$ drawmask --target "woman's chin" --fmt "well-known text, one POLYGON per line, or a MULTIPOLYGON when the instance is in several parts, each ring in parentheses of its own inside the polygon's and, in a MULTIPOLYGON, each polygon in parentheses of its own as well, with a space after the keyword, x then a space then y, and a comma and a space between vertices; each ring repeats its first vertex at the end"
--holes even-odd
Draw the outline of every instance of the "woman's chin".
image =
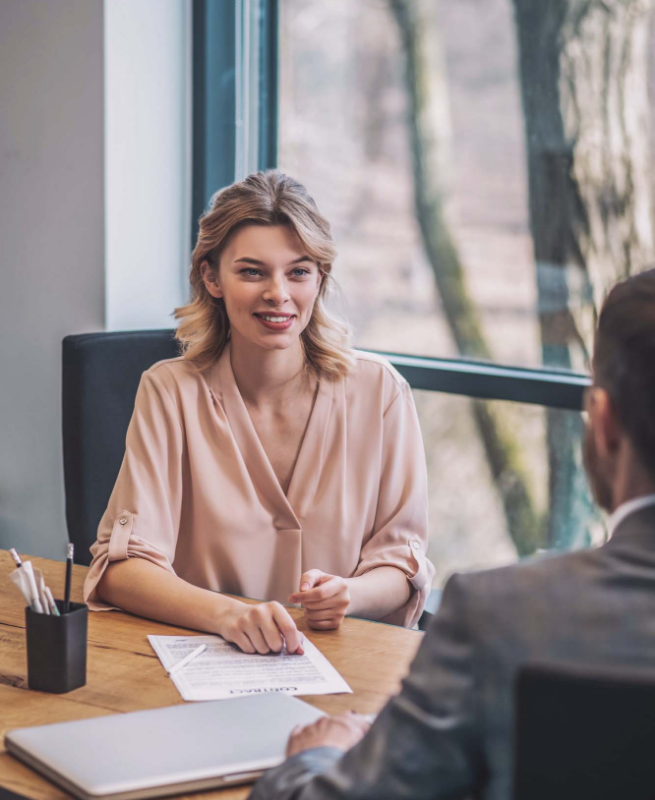
POLYGON ((300 331, 296 319, 295 324, 288 330, 275 331, 266 329, 258 323, 256 328, 246 324, 240 329, 232 323, 231 327, 231 334, 233 347, 242 344, 247 347, 255 346, 268 351, 294 349, 300 347, 300 331))
POLYGON ((281 333, 249 335, 247 336, 241 335, 239 338, 250 345, 259 347, 265 350, 286 350, 299 344, 299 338, 296 334, 281 333))
POLYGON ((263 348, 269 350, 284 350, 288 349, 293 346, 296 342, 297 337, 293 337, 293 340, 286 338, 284 340, 280 339, 282 338, 271 341, 259 343, 263 348))

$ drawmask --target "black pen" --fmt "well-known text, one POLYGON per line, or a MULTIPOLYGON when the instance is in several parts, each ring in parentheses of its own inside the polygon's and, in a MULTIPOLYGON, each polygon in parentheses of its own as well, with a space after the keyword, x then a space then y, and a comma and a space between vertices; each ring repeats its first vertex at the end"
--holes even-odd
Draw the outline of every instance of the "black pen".
POLYGON ((71 587, 72 569, 74 550, 74 546, 72 543, 68 543, 67 548, 66 573, 65 582, 65 590, 63 614, 69 613, 70 607, 70 597, 71 587))

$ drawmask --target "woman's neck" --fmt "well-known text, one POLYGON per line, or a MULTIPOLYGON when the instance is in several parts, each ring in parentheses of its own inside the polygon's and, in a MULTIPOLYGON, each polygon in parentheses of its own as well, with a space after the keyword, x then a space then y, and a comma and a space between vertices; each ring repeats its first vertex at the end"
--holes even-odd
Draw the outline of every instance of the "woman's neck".
POLYGON ((245 403, 255 408, 281 406, 303 394, 312 394, 317 382, 310 376, 305 368, 304 354, 299 340, 296 347, 291 347, 284 350, 268 350, 252 345, 248 342, 232 339, 230 347, 230 361, 237 386, 245 403))

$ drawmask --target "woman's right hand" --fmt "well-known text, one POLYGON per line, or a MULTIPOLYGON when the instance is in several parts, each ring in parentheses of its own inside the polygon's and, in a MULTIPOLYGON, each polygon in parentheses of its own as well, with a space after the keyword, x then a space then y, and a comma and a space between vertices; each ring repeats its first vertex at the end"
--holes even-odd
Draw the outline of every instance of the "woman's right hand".
POLYGON ((234 643, 244 652, 250 654, 266 654, 272 652, 280 652, 286 643, 287 652, 300 655, 304 653, 302 646, 304 636, 297 629, 295 623, 284 606, 275 601, 255 604, 248 604, 235 600, 236 605, 227 612, 218 632, 226 640, 234 643))

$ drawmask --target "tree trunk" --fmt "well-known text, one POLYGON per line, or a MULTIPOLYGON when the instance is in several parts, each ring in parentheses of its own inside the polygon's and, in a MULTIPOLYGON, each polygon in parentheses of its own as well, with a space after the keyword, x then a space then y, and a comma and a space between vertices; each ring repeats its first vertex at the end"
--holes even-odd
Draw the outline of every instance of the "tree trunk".
MULTIPOLYGON (((415 207, 425 249, 442 301, 448 325, 460 355, 491 361, 491 353, 483 335, 474 304, 470 298, 460 258, 447 221, 447 180, 450 151, 450 122, 445 68, 434 23, 434 0, 388 0, 400 33, 405 59, 406 82, 410 104, 409 119, 413 160, 415 207)), ((539 524, 524 477, 518 447, 511 432, 504 429, 498 414, 487 403, 473 402, 472 409, 494 480, 501 493, 508 529, 520 556, 534 552, 539 542, 539 524)))
MULTIPOLYGON (((607 289, 617 280, 643 268, 653 257, 653 212, 649 165, 647 70, 647 47, 652 0, 514 0, 520 56, 520 72, 528 161, 530 222, 535 254, 543 364, 551 367, 588 371, 597 310, 607 289)), ((550 509, 547 538, 550 547, 569 547, 589 539, 590 509, 580 500, 584 492, 584 475, 575 449, 581 435, 582 421, 565 412, 548 410, 550 509)))

